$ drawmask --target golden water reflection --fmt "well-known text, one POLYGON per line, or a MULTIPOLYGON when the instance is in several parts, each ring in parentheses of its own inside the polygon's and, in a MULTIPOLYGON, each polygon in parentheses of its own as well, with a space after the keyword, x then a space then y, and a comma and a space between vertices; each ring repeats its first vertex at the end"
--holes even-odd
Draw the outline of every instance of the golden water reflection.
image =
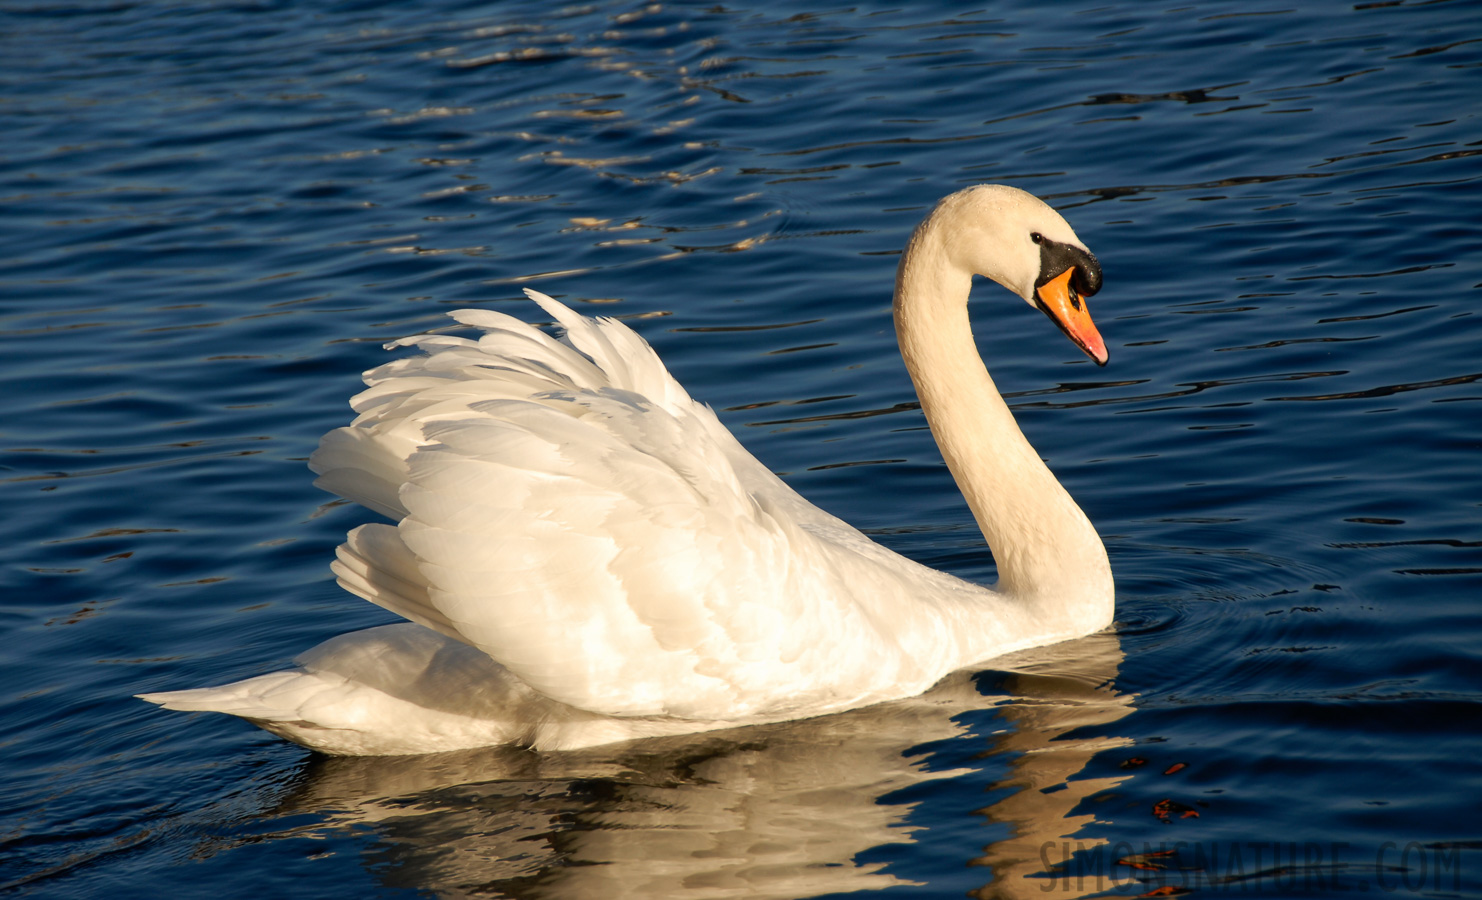
MULTIPOLYGON (((1130 712, 1132 696, 1117 693, 1114 680, 1121 653, 1115 635, 1097 636, 994 662, 986 680, 1009 692, 1002 698, 984 695, 973 676, 960 672, 922 697, 816 719, 559 754, 499 750, 385 759, 314 759, 300 784, 267 818, 297 824, 271 837, 324 836, 325 832, 373 833, 365 852, 373 870, 387 885, 431 892, 441 897, 500 896, 527 898, 796 898, 909 883, 879 862, 859 862, 858 855, 882 845, 913 842, 930 824, 911 821, 915 804, 889 795, 1005 763, 993 757, 1010 753, 1004 776, 988 787, 994 795, 1009 794, 977 814, 1009 827, 1011 836, 954 865, 985 867, 981 897, 1030 897, 1044 894, 1040 846, 1073 835, 1086 848, 1096 844, 1093 815, 1072 812, 1086 796, 1114 787, 1121 777, 1071 781, 1097 752, 1128 743, 1107 727, 1130 712), (990 724, 1001 727, 969 769, 944 767, 932 749, 947 746, 961 758, 959 741, 977 742, 958 714, 997 706, 1003 716, 990 724)), ((1003 830, 985 827, 985 838, 1003 830)))

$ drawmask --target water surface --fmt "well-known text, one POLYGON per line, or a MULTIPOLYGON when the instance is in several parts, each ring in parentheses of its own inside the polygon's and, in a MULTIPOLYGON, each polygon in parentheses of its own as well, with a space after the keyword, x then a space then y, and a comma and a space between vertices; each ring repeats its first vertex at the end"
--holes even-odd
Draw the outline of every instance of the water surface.
POLYGON ((1136 895, 1163 887, 1281 896, 1370 892, 1457 896, 1482 893, 1478 822, 1482 600, 1482 228, 1482 11, 1468 2, 1122 5, 802 5, 798 4, 11 3, 0 14, 0 476, 4 492, 0 673, 0 890, 18 896, 813 897, 871 888, 901 897, 1136 895), (1112 362, 1097 370, 1035 312, 988 284, 974 294, 978 344, 1030 438, 1105 537, 1119 585, 1116 632, 958 675, 924 698, 812 721, 566 755, 495 751, 399 761, 322 759, 232 719, 151 710, 132 693, 221 682, 277 669, 319 640, 390 617, 335 587, 326 570, 335 544, 367 514, 315 490, 303 462, 392 337, 446 326, 445 311, 474 304, 539 319, 519 288, 533 285, 586 311, 625 317, 762 461, 813 500, 914 559, 982 582, 993 564, 926 431, 889 330, 895 254, 936 197, 983 180, 1018 185, 1057 205, 1103 262, 1107 287, 1092 301, 1112 362))

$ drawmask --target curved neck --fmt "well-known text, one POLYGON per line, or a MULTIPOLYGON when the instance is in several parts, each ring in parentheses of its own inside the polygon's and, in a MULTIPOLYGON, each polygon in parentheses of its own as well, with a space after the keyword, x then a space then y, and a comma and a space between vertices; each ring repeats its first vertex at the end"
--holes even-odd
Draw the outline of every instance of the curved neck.
POLYGON ((1105 621, 1110 621, 1113 584, 1104 546, 1089 521, 1028 443, 978 355, 966 309, 972 274, 950 262, 930 219, 914 234, 899 265, 894 303, 894 317, 900 347, 930 429, 995 558, 1000 578, 997 590, 1013 598, 1033 598, 1047 615, 1086 616, 1088 606, 1105 609, 1105 621))

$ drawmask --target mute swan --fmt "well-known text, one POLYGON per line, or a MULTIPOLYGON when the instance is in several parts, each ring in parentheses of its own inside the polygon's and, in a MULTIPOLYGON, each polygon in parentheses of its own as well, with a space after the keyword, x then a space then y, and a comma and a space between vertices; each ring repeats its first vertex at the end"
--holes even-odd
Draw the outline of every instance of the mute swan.
POLYGON ((1089 634, 1111 623, 1114 587, 1105 549, 1092 525, 1024 438, 976 352, 966 309, 972 274, 982 274, 1042 310, 1099 365, 1108 354, 1082 299, 1100 289, 1100 266, 1061 216, 1032 194, 985 184, 946 196, 915 230, 898 265, 893 312, 901 351, 932 432, 993 553, 1001 579, 990 590, 897 556, 802 498, 745 451, 709 408, 693 401, 643 340, 617 320, 585 318, 537 291, 525 292, 567 331, 561 341, 515 318, 488 310, 454 311, 454 320, 485 331, 479 339, 423 334, 391 343, 425 351, 367 371, 352 424, 326 434, 310 462, 320 485, 398 522, 351 530, 332 567, 345 589, 411 620, 334 637, 297 658, 299 667, 216 687, 138 695, 170 709, 226 711, 315 750, 342 755, 412 754, 509 743, 551 750, 820 715, 919 693, 952 671, 1002 654, 1089 634))

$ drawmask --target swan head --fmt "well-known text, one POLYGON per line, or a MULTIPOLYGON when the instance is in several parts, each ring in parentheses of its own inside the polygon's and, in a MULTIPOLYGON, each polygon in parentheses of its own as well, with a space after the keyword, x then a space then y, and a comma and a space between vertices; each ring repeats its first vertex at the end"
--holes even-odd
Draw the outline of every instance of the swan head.
POLYGON ((970 273, 981 275, 1005 287, 1045 314, 1099 366, 1107 363, 1108 353, 1083 299, 1099 292, 1103 275, 1098 261, 1060 214, 1042 200, 1022 190, 1004 185, 979 185, 945 197, 925 224, 945 225, 937 230, 951 264, 970 273))

